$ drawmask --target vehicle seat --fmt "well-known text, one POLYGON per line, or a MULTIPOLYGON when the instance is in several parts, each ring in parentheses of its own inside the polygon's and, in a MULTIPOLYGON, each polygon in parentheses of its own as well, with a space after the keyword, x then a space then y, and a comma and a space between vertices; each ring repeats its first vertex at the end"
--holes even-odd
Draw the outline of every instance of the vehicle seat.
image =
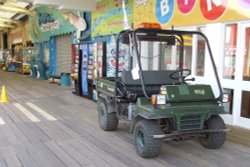
MULTIPOLYGON (((170 78, 169 75, 176 71, 174 70, 165 70, 163 71, 142 71, 142 74, 144 78, 146 93, 147 91, 148 96, 150 96, 153 94, 158 94, 160 90, 160 86, 165 85, 173 85, 178 84, 178 81, 170 78)), ((122 72, 121 81, 125 84, 127 92, 128 93, 136 94, 138 96, 142 96, 144 95, 143 92, 140 79, 136 80, 133 79, 131 71, 124 71, 122 72)))

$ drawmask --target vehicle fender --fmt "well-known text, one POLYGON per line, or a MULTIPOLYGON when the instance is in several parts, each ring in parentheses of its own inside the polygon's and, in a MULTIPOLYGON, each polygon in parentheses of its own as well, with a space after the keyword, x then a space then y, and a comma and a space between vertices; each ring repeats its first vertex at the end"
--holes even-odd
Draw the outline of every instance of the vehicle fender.
POLYGON ((102 93, 101 92, 98 96, 100 97, 98 97, 98 101, 99 103, 102 99, 104 101, 107 108, 107 112, 110 113, 115 112, 115 105, 111 97, 102 93))
POLYGON ((218 115, 229 114, 225 111, 222 111, 218 112, 209 112, 206 116, 206 120, 208 120, 211 116, 216 115, 218 115))
POLYGON ((138 121, 143 119, 148 120, 153 120, 151 121, 155 120, 167 118, 173 118, 170 114, 166 113, 168 114, 161 114, 161 115, 149 113, 147 112, 141 112, 135 115, 134 116, 132 121, 130 125, 130 133, 134 133, 133 132, 135 125, 138 121))
POLYGON ((132 133, 133 133, 135 125, 139 120, 146 119, 144 118, 139 115, 135 116, 137 117, 134 117, 132 121, 131 120, 130 128, 129 132, 132 133))

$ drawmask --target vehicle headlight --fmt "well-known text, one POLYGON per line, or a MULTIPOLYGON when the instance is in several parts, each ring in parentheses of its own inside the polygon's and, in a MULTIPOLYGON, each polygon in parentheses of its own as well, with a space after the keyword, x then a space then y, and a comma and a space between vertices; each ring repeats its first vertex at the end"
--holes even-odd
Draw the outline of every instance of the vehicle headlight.
POLYGON ((166 96, 165 95, 157 94, 156 95, 152 95, 151 97, 151 101, 152 105, 161 105, 166 104, 166 96))

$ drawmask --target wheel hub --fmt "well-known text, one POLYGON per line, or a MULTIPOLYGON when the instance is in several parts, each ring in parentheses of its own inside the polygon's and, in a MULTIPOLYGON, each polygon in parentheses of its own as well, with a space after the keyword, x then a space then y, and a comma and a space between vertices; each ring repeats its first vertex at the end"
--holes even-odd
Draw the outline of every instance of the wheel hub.
POLYGON ((136 138, 136 143, 140 148, 144 147, 145 144, 144 135, 142 131, 138 131, 136 138))

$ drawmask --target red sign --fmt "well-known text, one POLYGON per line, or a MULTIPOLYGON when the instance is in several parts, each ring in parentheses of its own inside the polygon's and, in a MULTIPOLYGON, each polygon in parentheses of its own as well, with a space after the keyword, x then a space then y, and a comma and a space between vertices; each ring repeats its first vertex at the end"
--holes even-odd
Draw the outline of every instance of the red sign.
POLYGON ((178 7, 180 11, 184 14, 186 14, 190 13, 193 8, 195 5, 196 0, 178 0, 178 7))
POLYGON ((211 20, 215 20, 219 18, 224 13, 226 9, 228 4, 228 0, 200 0, 200 7, 203 15, 206 19, 211 20))

